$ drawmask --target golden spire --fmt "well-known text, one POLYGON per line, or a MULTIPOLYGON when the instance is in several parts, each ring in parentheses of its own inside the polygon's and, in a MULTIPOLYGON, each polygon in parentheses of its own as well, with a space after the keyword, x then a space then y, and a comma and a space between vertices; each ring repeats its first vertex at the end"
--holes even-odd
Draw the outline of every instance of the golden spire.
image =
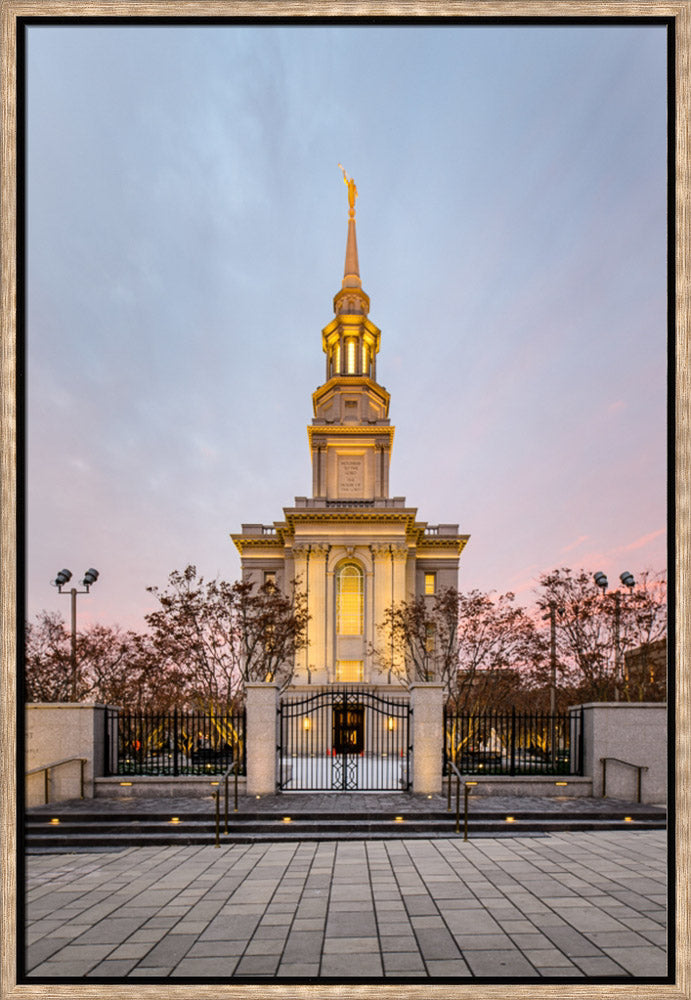
POLYGON ((355 204, 358 193, 354 179, 348 178, 344 167, 339 162, 338 166, 342 170, 344 181, 348 189, 349 211, 349 219, 355 219, 355 204))
POLYGON ((342 284, 342 288, 361 288, 361 280, 359 274, 359 266, 356 235, 355 208, 355 202, 358 193, 354 180, 348 178, 345 170, 339 162, 339 166, 343 173, 344 181, 348 188, 349 210, 348 231, 346 251, 344 273, 342 284))

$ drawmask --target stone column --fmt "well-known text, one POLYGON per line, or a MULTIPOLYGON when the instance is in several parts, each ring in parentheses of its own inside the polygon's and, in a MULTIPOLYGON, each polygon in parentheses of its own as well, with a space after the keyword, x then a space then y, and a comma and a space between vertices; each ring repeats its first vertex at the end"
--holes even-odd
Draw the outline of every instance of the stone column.
POLYGON ((641 773, 641 799, 643 803, 665 803, 667 798, 667 707, 665 703, 641 703, 614 702, 610 703, 590 703, 580 706, 583 710, 584 774, 592 778, 593 795, 597 797, 602 795, 602 757, 615 758, 607 763, 606 791, 608 797, 634 802, 637 794, 637 772, 631 765, 640 765, 647 769, 641 773))
POLYGON ((435 683, 421 682, 411 685, 413 768, 413 793, 418 794, 440 794, 442 789, 443 712, 443 685, 435 683))
POLYGON ((277 724, 277 699, 278 685, 274 683, 251 682, 246 684, 246 747, 247 795, 262 795, 273 794, 276 790, 277 724))
MULTIPOLYGON (((106 769, 105 744, 106 706, 92 703, 28 703, 26 707, 26 745, 25 768, 29 770, 74 757, 85 758, 87 762, 84 771, 84 797, 94 797, 94 778, 102 776, 106 769)), ((51 802, 78 797, 80 789, 80 764, 65 764, 51 772, 51 802)), ((27 778, 28 805, 42 803, 43 776, 27 778)))

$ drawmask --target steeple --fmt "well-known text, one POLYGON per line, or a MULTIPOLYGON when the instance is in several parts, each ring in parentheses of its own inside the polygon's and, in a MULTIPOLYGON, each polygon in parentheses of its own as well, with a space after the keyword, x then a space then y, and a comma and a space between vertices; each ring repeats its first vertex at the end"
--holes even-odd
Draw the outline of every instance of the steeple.
POLYGON ((380 344, 380 331, 368 317, 370 299, 361 287, 356 234, 355 203, 358 193, 354 180, 341 168, 348 191, 349 213, 344 272, 341 287, 333 299, 334 319, 322 330, 322 346, 326 356, 326 382, 313 393, 314 419, 309 429, 313 463, 313 495, 333 501, 341 498, 384 499, 388 496, 388 471, 393 430, 388 420, 389 394, 376 380, 376 358, 380 344))
POLYGON ((341 289, 334 298, 334 311, 336 315, 343 314, 361 315, 366 316, 369 310, 369 297, 363 292, 359 269, 356 232, 355 204, 358 194, 354 179, 348 178, 345 169, 341 167, 346 185, 348 189, 349 207, 348 227, 344 271, 341 289))

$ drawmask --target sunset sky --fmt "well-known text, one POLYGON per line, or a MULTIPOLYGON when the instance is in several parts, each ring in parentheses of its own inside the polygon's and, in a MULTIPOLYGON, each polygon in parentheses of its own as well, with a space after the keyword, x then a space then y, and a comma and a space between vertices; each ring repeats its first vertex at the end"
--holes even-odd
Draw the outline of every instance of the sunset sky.
POLYGON ((204 576, 237 579, 240 559, 229 537, 244 521, 271 523, 312 487, 306 427, 312 417, 311 394, 325 379, 321 339, 343 271, 348 204, 339 161, 356 180, 359 261, 372 321, 383 331, 376 374, 391 395, 390 421, 396 426, 390 484, 430 524, 454 522, 471 537, 461 559, 459 588, 514 592, 529 605, 540 573, 565 564, 618 575, 666 565, 666 95, 666 31, 664 25, 275 25, 141 26, 30 26, 27 49, 26 612, 70 609, 49 583, 64 565, 80 579, 91 565, 102 574, 90 596, 80 599, 79 620, 139 628, 154 603, 145 587, 165 584, 169 572, 193 562, 204 576))

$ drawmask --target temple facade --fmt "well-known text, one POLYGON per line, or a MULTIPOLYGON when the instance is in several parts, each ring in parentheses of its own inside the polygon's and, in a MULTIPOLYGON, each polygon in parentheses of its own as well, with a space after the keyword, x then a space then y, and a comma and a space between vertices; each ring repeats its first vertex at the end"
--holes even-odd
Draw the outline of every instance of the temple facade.
POLYGON ((307 429, 312 467, 312 496, 296 497, 293 506, 283 508, 283 517, 270 525, 247 523, 231 538, 240 552, 243 578, 260 585, 269 580, 288 592, 294 579, 306 594, 309 614, 307 646, 297 653, 292 688, 310 685, 353 684, 390 688, 397 682, 381 653, 382 637, 380 626, 387 607, 422 594, 431 600, 440 587, 457 587, 459 558, 469 536, 458 532, 458 524, 430 524, 419 519, 417 509, 407 504, 404 497, 390 496, 389 471, 394 433, 389 417, 389 394, 377 378, 377 361, 382 335, 369 317, 370 300, 362 287, 358 260, 355 211, 356 187, 344 174, 349 193, 349 215, 343 281, 333 300, 334 318, 322 329, 322 347, 325 357, 325 380, 312 395, 313 421, 307 429))

